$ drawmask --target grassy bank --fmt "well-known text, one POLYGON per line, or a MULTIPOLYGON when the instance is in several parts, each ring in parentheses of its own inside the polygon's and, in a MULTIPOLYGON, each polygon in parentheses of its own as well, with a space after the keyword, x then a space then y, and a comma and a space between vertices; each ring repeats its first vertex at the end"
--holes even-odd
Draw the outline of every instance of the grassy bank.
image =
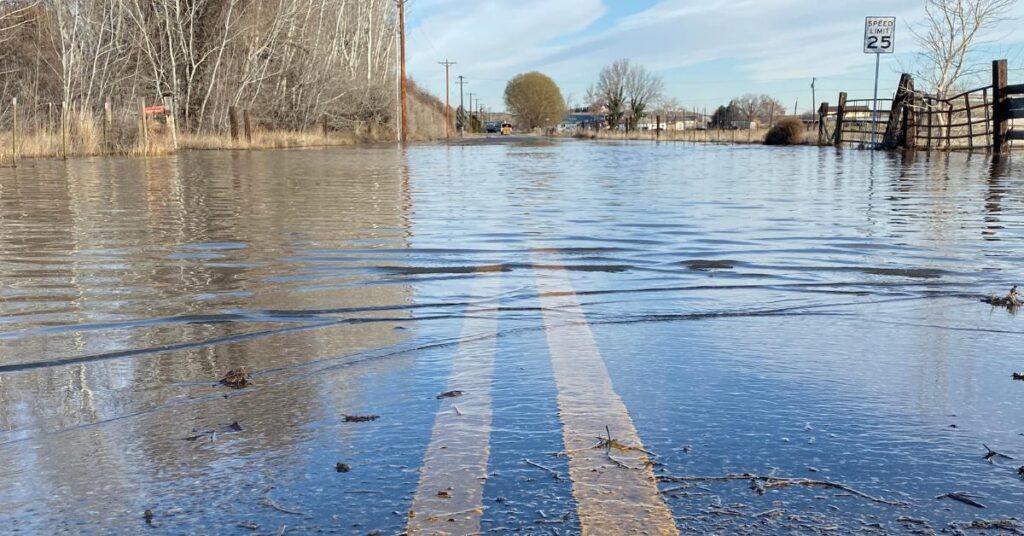
MULTIPOLYGON (((165 120, 147 119, 145 135, 141 131, 138 114, 127 113, 115 114, 105 128, 101 115, 88 110, 73 110, 67 116, 63 128, 39 117, 21 121, 16 142, 10 130, 0 132, 0 166, 10 166, 15 150, 18 159, 102 156, 107 155, 142 157, 170 155, 182 150, 235 150, 341 146, 395 141, 396 135, 392 125, 360 121, 347 130, 330 129, 325 133, 320 125, 303 130, 278 130, 261 127, 257 120, 248 139, 243 132, 236 141, 227 132, 207 133, 172 132, 165 120)), ((409 100, 409 140, 414 141, 430 141, 445 138, 445 122, 443 104, 426 94, 414 93, 409 100)))
MULTIPOLYGON (((658 137, 654 131, 637 131, 627 132, 605 130, 601 131, 586 131, 574 134, 571 136, 580 139, 619 140, 633 140, 650 141, 654 140, 702 143, 757 144, 763 144, 769 129, 765 128, 748 130, 730 130, 722 129, 671 131, 662 131, 658 137)), ((817 140, 817 133, 806 132, 804 139, 804 144, 814 144, 817 140)))
POLYGON ((587 139, 614 140, 642 140, 683 141, 711 143, 762 144, 768 131, 767 127, 749 130, 731 130, 719 129, 678 131, 680 130, 663 130, 658 136, 654 131, 646 130, 640 130, 627 132, 606 130, 596 131, 586 131, 573 134, 574 138, 587 139))

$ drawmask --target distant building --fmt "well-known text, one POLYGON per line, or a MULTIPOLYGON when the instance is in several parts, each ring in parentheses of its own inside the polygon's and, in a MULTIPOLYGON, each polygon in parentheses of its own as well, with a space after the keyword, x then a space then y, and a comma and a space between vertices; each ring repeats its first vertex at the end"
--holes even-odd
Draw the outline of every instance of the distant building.
MULTIPOLYGON (((871 109, 869 106, 863 105, 858 105, 856 106, 847 106, 845 110, 844 117, 847 119, 857 119, 870 120, 872 116, 871 109)), ((838 107, 834 106, 830 106, 828 109, 828 114, 835 116, 838 112, 838 107)))
POLYGON ((739 120, 735 120, 730 122, 730 127, 734 129, 745 130, 753 130, 757 129, 757 121, 739 120))
POLYGON ((557 129, 562 132, 586 129, 592 130, 604 128, 606 121, 605 115, 592 113, 573 113, 568 115, 558 124, 557 129))
MULTIPOLYGON (((660 128, 663 130, 702 130, 707 129, 710 123, 710 118, 706 115, 694 112, 680 112, 673 113, 660 117, 660 128)), ((642 130, 654 130, 657 126, 658 116, 656 114, 645 117, 643 121, 638 124, 638 128, 642 130)))

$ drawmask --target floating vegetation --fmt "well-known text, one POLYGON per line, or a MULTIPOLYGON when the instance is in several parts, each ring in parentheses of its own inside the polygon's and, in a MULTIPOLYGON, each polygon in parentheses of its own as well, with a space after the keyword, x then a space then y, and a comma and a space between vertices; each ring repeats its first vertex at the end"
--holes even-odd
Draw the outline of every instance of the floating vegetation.
POLYGON ((993 306, 1005 307, 1011 311, 1016 311, 1020 306, 1024 304, 1021 300, 1017 285, 1014 285, 1006 296, 1001 296, 993 295, 983 299, 982 301, 993 306))

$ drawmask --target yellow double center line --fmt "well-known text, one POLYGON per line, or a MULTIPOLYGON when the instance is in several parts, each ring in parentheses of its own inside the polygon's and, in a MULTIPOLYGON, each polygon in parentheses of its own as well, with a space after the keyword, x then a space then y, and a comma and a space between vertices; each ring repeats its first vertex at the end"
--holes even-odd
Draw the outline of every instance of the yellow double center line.
POLYGON ((587 535, 675 535, 679 533, 668 508, 663 501, 647 456, 627 409, 615 391, 580 304, 565 270, 556 268, 536 277, 557 390, 557 397, 565 445, 582 534, 587 535))
MULTIPOLYGON (((537 283, 554 375, 574 497, 583 535, 678 535, 671 513, 660 496, 648 458, 624 403, 615 391, 580 304, 564 269, 552 269, 549 263, 543 275, 538 272, 537 283)), ((428 534, 468 535, 480 533, 480 522, 483 512, 483 490, 487 475, 492 412, 490 395, 497 330, 497 305, 468 317, 463 328, 463 340, 454 359, 447 389, 462 392, 461 396, 442 400, 425 457, 407 526, 409 536, 428 534)), ((498 295, 500 274, 476 275, 472 296, 492 298, 498 295)))
MULTIPOLYGON (((483 490, 487 475, 492 412, 491 389, 497 329, 497 301, 487 308, 472 311, 464 323, 461 340, 447 385, 447 392, 459 391, 461 395, 442 399, 420 473, 419 485, 414 497, 407 525, 407 532, 410 536, 439 534, 466 535, 480 533, 480 520, 483 513, 483 490)), ((500 289, 500 272, 486 274, 476 273, 471 294, 475 298, 496 298, 500 289)))

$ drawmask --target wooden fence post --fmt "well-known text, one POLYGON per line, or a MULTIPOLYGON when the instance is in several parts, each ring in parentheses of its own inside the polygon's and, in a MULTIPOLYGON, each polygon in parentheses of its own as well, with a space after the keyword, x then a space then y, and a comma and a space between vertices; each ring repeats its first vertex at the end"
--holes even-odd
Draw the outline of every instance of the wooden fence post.
POLYGON ((238 111, 236 106, 230 106, 228 111, 229 115, 229 120, 230 134, 232 141, 237 141, 239 138, 239 124, 238 111))
POLYGON ((908 92, 908 97, 904 104, 903 115, 903 119, 899 141, 902 148, 906 150, 914 150, 916 146, 917 131, 916 124, 916 100, 917 100, 912 77, 909 79, 908 92))
POLYGON ((113 146, 112 141, 110 138, 110 131, 112 123, 112 107, 109 99, 106 99, 104 103, 103 118, 103 148, 108 154, 113 153, 113 146))
POLYGON ((148 132, 145 109, 145 99, 140 97, 138 101, 140 117, 139 120, 139 138, 141 145, 143 155, 148 154, 148 132))
POLYGON ((827 121, 829 104, 826 102, 822 102, 818 111, 818 145, 828 145, 826 122, 827 121))
POLYGON ((243 114, 244 132, 247 143, 251 144, 252 140, 251 118, 249 109, 244 109, 243 114))
POLYGON ((655 137, 656 139, 660 139, 661 127, 661 117, 660 115, 656 115, 656 122, 655 137))
POLYGON ((836 123, 834 137, 834 144, 839 147, 842 143, 843 125, 846 108, 847 93, 842 91, 839 95, 839 99, 837 107, 836 123))
POLYGON ((12 99, 12 166, 17 168, 18 145, 17 141, 18 131, 18 107, 17 96, 12 99))
POLYGON ((911 94, 913 85, 912 76, 907 73, 902 73, 891 107, 890 113, 883 138, 882 144, 885 149, 892 149, 903 145, 901 143, 902 127, 903 123, 901 115, 906 109, 906 103, 911 94))
POLYGON ((1005 90, 1008 83, 1007 76, 1007 60, 993 60, 992 69, 993 91, 992 116, 993 120, 992 140, 993 152, 998 155, 1004 153, 1008 148, 1009 121, 1007 117, 1008 109, 1008 100, 1005 90))
POLYGON ((177 151, 179 147, 176 124, 176 109, 174 97, 170 96, 166 96, 163 98, 163 102, 165 109, 165 115, 167 120, 167 124, 171 131, 174 150, 177 151))

